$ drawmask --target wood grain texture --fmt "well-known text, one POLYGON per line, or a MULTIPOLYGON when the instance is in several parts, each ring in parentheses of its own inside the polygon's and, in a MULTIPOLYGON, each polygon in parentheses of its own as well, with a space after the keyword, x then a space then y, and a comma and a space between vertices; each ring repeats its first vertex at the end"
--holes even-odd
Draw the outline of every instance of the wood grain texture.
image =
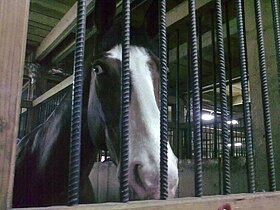
POLYGON ((12 193, 14 172, 15 154, 16 142, 18 126, 18 122, 22 81, 24 61, 26 42, 27 26, 29 10, 29 0, 1 0, 0 3, 0 60, 1 65, 0 68, 0 209, 7 209, 11 208, 12 193))
POLYGON ((230 195, 216 196, 207 196, 200 198, 182 198, 162 201, 158 200, 139 201, 124 203, 108 203, 102 204, 80 205, 71 207, 67 206, 60 206, 44 208, 37 208, 35 209, 54 210, 80 210, 78 209, 85 210, 216 210, 220 207, 225 204, 229 204, 232 210, 279 210, 280 202, 280 192, 266 192, 268 193, 245 194, 230 195))

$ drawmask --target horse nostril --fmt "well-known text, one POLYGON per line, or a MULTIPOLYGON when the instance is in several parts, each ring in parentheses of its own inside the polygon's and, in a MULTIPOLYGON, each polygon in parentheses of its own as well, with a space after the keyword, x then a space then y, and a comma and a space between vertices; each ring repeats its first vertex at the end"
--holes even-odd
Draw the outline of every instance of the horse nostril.
POLYGON ((133 169, 133 174, 135 182, 139 185, 142 185, 141 176, 140 171, 143 166, 140 164, 135 164, 134 168, 133 169))
POLYGON ((149 166, 150 165, 144 165, 138 162, 130 164, 130 175, 129 184, 135 198, 133 199, 155 199, 159 198, 159 174, 158 170, 154 170, 154 168, 149 166))
POLYGON ((143 165, 142 164, 138 162, 135 162, 130 164, 129 177, 129 184, 132 191, 133 199, 143 199, 145 195, 145 189, 143 181, 142 172, 143 165))

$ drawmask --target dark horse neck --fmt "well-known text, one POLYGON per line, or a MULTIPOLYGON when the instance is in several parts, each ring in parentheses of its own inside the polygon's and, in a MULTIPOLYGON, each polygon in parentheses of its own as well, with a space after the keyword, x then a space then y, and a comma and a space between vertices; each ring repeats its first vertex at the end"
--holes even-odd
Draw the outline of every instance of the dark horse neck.
MULTIPOLYGON (((14 207, 35 206, 40 206, 66 204, 67 200, 68 173, 69 167, 69 152, 70 130, 71 104, 71 90, 69 90, 60 104, 46 121, 39 128, 24 139, 22 141, 18 146, 14 188, 14 207)), ((83 127, 82 137, 81 148, 82 149, 81 162, 81 189, 85 189, 83 186, 89 185, 88 190, 91 190, 90 182, 87 177, 92 167, 95 156, 93 153, 94 150, 88 135, 87 128, 83 127)), ((80 202, 91 202, 90 198, 86 198, 80 202)), ((92 194, 87 192, 90 197, 92 194)))

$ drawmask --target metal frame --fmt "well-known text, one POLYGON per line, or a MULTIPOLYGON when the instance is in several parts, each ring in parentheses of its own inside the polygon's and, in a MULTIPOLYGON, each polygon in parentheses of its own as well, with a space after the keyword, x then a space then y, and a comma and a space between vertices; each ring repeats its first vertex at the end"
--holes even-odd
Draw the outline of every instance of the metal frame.
MULTIPOLYGON (((230 127, 231 141, 229 141, 229 134, 227 122, 228 118, 228 107, 226 89, 226 70, 225 55, 223 43, 224 39, 223 32, 222 1, 217 0, 215 5, 216 13, 216 20, 212 14, 212 28, 211 35, 213 58, 214 102, 215 116, 214 139, 214 157, 219 157, 218 150, 219 145, 217 129, 217 97, 216 88, 220 87, 221 98, 222 124, 221 122, 223 153, 222 157, 223 165, 223 194, 231 194, 230 163, 230 152, 228 146, 229 143, 233 144, 233 130, 232 126, 230 127), (218 86, 216 67, 216 49, 218 53, 220 81, 218 86), (215 32, 214 26, 218 27, 215 32)), ((201 115, 202 105, 202 88, 200 84, 199 73, 199 69, 197 37, 200 37, 200 62, 202 58, 201 34, 197 34, 196 1, 189 0, 190 32, 190 53, 191 61, 188 80, 188 122, 188 135, 191 139, 193 131, 195 164, 195 194, 198 198, 203 195, 202 162, 202 141, 201 137, 202 133, 201 115), (190 120, 190 111, 191 107, 193 108, 193 126, 190 120), (192 91, 190 85, 190 74, 193 78, 192 91), (191 94, 193 101, 193 107, 191 104, 191 94)), ((120 189, 122 201, 125 202, 129 201, 128 176, 128 119, 129 93, 129 54, 130 1, 123 0, 123 51, 122 74, 122 123, 121 136, 122 140, 121 187, 120 189)), ((167 151, 168 129, 167 112, 168 98, 167 80, 168 82, 167 71, 166 1, 160 1, 159 5, 160 11, 160 24, 159 33, 161 81, 161 164, 161 199, 166 199, 168 196, 167 188, 168 184, 167 151)), ((245 30, 244 23, 244 9, 242 1, 237 1, 238 34, 240 49, 242 90, 244 110, 244 122, 246 138, 246 142, 248 181, 248 192, 256 192, 255 179, 252 129, 251 114, 248 91, 248 73, 245 30)), ((265 124, 267 146, 270 190, 275 192, 276 188, 275 171, 268 96, 266 69, 260 1, 255 0, 256 24, 257 31, 262 90, 265 124)), ((81 104, 82 98, 82 92, 75 87, 82 87, 83 54, 77 54, 84 50, 79 48, 84 48, 85 26, 85 10, 86 6, 85 1, 80 0, 78 6, 78 13, 77 24, 83 27, 77 31, 82 37, 77 36, 77 47, 75 57, 75 70, 73 100, 73 104, 81 104)), ((71 136, 73 144, 77 146, 74 150, 72 163, 79 163, 79 141, 80 131, 75 132, 81 128, 81 111, 73 107, 73 116, 72 129, 74 133, 71 136), (74 116, 76 113, 78 117, 74 116)), ((70 180, 77 180, 70 184, 73 189, 69 189, 70 205, 78 204, 79 178, 79 166, 75 165, 70 171, 70 180)), ((272 1, 273 9, 277 58, 279 58, 278 39, 279 23, 277 23, 278 15, 277 5, 276 1, 272 1)), ((179 102, 178 98, 179 94, 179 88, 177 85, 176 92, 177 97, 176 106, 176 136, 179 137, 179 102)), ((226 16, 226 25, 228 41, 227 55, 231 55, 229 34, 228 16, 226 16)), ((230 101, 230 119, 232 119, 232 99, 230 101)), ((229 85, 232 86, 232 76, 230 71, 229 76, 229 85)), ((177 57, 179 57, 179 32, 178 34, 177 57)), ((179 77, 179 64, 177 64, 177 81, 179 77)), ((231 69, 231 62, 229 59, 228 64, 229 71, 231 69)), ((187 157, 191 157, 189 148, 187 152, 187 157)), ((232 89, 230 91, 230 98, 232 98, 232 89)), ((231 150, 232 156, 235 150, 231 150)), ((178 149, 179 154, 179 143, 177 143, 178 149)), ((191 142, 186 145, 192 145, 191 142)))

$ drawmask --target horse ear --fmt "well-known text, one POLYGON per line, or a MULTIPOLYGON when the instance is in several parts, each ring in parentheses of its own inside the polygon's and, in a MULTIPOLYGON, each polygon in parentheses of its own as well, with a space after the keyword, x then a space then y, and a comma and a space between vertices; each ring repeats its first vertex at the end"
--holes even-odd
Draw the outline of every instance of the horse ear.
POLYGON ((159 0, 152 0, 148 9, 146 13, 144 23, 144 27, 147 33, 150 37, 150 38, 154 38, 158 33, 159 21, 159 0))
POLYGON ((113 24, 113 20, 115 15, 116 9, 116 0, 96 0, 95 4, 94 21, 98 31, 102 33, 106 32, 113 24))

